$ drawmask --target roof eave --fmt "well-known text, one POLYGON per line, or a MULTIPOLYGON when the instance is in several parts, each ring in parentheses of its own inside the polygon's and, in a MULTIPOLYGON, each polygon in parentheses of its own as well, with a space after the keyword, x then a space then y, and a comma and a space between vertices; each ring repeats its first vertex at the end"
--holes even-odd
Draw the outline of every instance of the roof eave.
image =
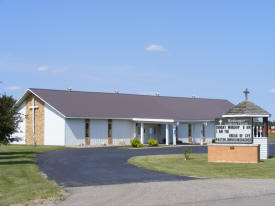
POLYGON ((264 117, 271 117, 271 114, 224 114, 226 115, 222 115, 222 117, 259 117, 257 118, 264 117))

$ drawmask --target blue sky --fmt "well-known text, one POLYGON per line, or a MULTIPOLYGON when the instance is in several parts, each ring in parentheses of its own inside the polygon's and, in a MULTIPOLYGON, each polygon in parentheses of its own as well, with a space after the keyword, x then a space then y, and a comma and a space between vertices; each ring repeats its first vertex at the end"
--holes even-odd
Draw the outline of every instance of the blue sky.
POLYGON ((158 91, 161 95, 190 97, 194 95, 198 97, 227 99, 236 104, 244 99, 242 92, 247 86, 251 92, 249 99, 275 115, 275 11, 275 1, 232 0, 222 1, 218 0, 162 1, 67 1, 26 1, 0 0, 0 82, 0 93, 5 93, 18 98, 29 87, 41 88, 64 89, 69 87, 76 90, 113 92, 115 90, 124 93, 153 94, 158 91))

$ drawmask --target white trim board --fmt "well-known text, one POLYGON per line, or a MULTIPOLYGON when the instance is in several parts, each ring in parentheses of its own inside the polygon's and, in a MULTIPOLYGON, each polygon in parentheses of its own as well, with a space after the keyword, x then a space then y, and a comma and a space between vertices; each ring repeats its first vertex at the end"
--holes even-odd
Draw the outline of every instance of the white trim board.
POLYGON ((172 119, 154 119, 140 118, 132 118, 133 121, 142 122, 152 122, 167 123, 173 123, 176 121, 172 119))
POLYGON ((258 118, 263 117, 271 117, 271 115, 253 115, 243 114, 241 115, 222 115, 222 117, 260 117, 258 118))

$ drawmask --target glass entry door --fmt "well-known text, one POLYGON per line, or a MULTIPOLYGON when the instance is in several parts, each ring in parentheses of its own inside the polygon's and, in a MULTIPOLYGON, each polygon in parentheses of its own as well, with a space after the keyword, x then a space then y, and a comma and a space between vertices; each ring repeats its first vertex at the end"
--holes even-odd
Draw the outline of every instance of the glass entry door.
POLYGON ((158 125, 145 125, 144 128, 144 142, 147 143, 149 139, 158 139, 156 140, 160 139, 158 137, 158 129, 159 129, 158 125))

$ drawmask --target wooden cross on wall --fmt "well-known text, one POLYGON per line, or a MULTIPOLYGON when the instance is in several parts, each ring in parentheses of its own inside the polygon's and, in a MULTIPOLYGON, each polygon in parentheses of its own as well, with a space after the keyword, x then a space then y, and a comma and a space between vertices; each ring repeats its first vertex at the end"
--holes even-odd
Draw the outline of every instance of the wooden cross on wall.
POLYGON ((32 110, 32 131, 34 135, 35 132, 35 109, 38 109, 38 106, 35 106, 35 102, 33 97, 32 102, 32 106, 29 107, 30 110, 32 110))

